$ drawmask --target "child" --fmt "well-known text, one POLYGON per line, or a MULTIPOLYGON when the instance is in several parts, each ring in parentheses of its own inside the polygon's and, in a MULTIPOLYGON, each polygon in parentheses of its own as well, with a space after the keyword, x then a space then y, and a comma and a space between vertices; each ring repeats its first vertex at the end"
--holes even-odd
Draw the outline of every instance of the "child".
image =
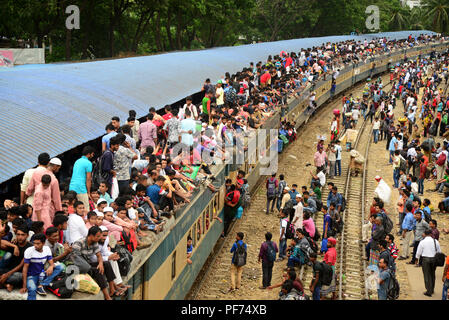
POLYGON ((97 213, 97 218, 95 224, 95 225, 99 227, 103 225, 104 216, 103 212, 97 212, 96 215, 97 213))
POLYGON ((97 201, 101 198, 100 197, 98 190, 94 190, 96 189, 92 190, 91 190, 90 194, 89 205, 89 211, 94 211, 96 208, 97 201))
POLYGON ((187 262, 188 264, 192 264, 191 257, 193 253, 193 248, 192 239, 190 235, 189 235, 187 239, 187 262))
POLYGON ((89 213, 88 211, 87 218, 86 227, 88 230, 92 227, 96 225, 97 220, 97 216, 96 212, 92 211, 90 211, 89 213))
POLYGON ((32 220, 35 221, 44 221, 44 229, 48 228, 51 224, 53 217, 50 211, 51 199, 52 199, 51 194, 52 192, 50 187, 51 179, 51 175, 46 174, 41 177, 41 184, 38 185, 34 194, 34 199, 33 203, 34 207, 34 212, 32 220))
POLYGON ((163 230, 163 223, 159 224, 160 222, 157 220, 148 218, 145 213, 141 208, 138 208, 137 210, 140 223, 138 227, 142 230, 149 230, 154 232, 157 234, 161 231, 163 230))
POLYGON ((107 202, 109 207, 113 201, 111 197, 107 191, 108 191, 108 186, 105 184, 107 183, 100 183, 98 191, 99 191, 99 197, 105 199, 107 202))

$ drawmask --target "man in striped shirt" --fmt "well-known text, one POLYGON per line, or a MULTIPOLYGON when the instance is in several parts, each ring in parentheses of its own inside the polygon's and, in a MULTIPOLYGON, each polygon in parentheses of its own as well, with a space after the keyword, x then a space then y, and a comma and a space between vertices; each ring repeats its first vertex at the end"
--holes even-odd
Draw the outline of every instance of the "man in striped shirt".
POLYGON ((394 242, 394 236, 391 234, 387 234, 385 240, 386 240, 388 245, 388 249, 392 258, 395 260, 397 259, 399 253, 399 249, 397 247, 394 242))
POLYGON ((34 245, 25 250, 24 255, 23 278, 23 286, 20 292, 24 293, 28 290, 28 300, 36 300, 36 293, 45 296, 46 294, 44 287, 49 285, 55 277, 61 273, 63 269, 62 264, 55 265, 53 261, 51 250, 48 246, 44 246, 46 239, 45 234, 36 234, 33 241, 34 245), (44 266, 47 261, 50 265, 45 272, 44 266))

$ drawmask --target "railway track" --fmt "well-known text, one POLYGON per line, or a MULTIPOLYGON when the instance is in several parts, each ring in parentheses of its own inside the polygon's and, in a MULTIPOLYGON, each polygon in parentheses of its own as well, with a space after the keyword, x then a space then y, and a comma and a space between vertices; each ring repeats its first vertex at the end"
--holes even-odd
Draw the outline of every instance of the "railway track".
MULTIPOLYGON (((338 240, 337 249, 338 255, 336 268, 340 299, 363 299, 367 297, 364 283, 363 244, 359 243, 364 217, 362 211, 362 206, 365 202, 363 198, 362 191, 366 174, 362 174, 357 177, 350 177, 349 166, 350 159, 349 152, 342 152, 342 175, 329 180, 336 185, 340 193, 346 190, 347 207, 344 219, 345 223, 345 228, 338 240)), ((242 231, 245 235, 245 242, 249 244, 248 265, 252 265, 250 260, 257 260, 258 243, 254 243, 255 234, 264 234, 270 227, 268 222, 263 229, 246 222, 260 218, 266 203, 265 190, 263 184, 256 191, 252 199, 251 208, 244 214, 244 218, 231 225, 228 237, 220 241, 215 248, 214 252, 206 263, 204 270, 189 294, 186 298, 194 300, 219 299, 236 299, 244 292, 237 294, 227 294, 229 273, 230 254, 227 249, 231 247, 234 240, 235 231, 242 231)), ((360 120, 357 127, 359 131, 357 145, 366 146, 365 159, 367 156, 371 133, 364 129, 366 124, 360 120)), ((260 267, 255 268, 245 267, 242 278, 243 283, 250 281, 260 281, 261 273, 260 267)), ((337 96, 325 107, 319 110, 307 125, 308 126, 320 121, 323 114, 332 110, 335 104, 340 104, 337 96)), ((311 266, 304 266, 300 271, 299 275, 306 289, 312 278, 311 266)), ((323 214, 319 211, 314 218, 315 224, 320 232, 322 228, 323 214)), ((327 185, 323 189, 322 199, 325 204, 328 194, 327 185)), ((361 91, 364 83, 353 88, 350 92, 361 91)), ((267 292, 266 297, 256 297, 262 299, 270 299, 271 297, 267 292)), ((278 263, 276 263, 273 272, 273 279, 275 278, 276 268, 278 263)), ((251 295, 239 298, 252 299, 251 295)), ((259 284, 250 289, 257 290, 259 284)), ((281 161, 288 155, 282 154, 281 161)), ((277 239, 274 232, 273 240, 277 239)), ((276 230, 279 223, 276 221, 276 230)), ((284 266, 285 262, 279 263, 284 266)), ((307 289, 306 293, 311 295, 307 289)))

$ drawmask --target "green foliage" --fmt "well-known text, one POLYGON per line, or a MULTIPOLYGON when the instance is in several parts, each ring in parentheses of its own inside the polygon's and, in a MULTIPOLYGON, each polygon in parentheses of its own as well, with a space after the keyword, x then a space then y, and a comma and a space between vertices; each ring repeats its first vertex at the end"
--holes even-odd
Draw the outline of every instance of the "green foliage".
POLYGON ((365 10, 370 5, 377 5, 380 10, 380 31, 428 29, 438 32, 449 32, 449 0, 423 0, 423 7, 411 10, 407 7, 403 7, 400 0, 94 0, 2 0, 0 15, 0 35, 11 39, 11 45, 18 44, 21 39, 40 47, 45 43, 47 48, 51 42, 52 51, 47 50, 46 62, 151 54, 176 50, 190 50, 220 46, 230 46, 265 41, 344 34, 355 32, 369 32, 365 26, 366 15, 365 10), (65 12, 67 5, 76 5, 80 8, 81 30, 66 31, 65 21, 68 16, 65 12))

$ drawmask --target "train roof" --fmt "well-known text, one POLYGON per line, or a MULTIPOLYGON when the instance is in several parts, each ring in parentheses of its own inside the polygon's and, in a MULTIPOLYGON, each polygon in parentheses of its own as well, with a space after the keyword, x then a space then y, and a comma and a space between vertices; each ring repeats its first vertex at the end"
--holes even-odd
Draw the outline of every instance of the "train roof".
POLYGON ((355 36, 346 35, 288 40, 230 47, 221 47, 203 50, 175 52, 148 56, 79 63, 65 63, 23 66, 0 69, 0 127, 4 129, 0 130, 0 184, 36 165, 38 153, 47 152, 53 157, 63 153, 86 142, 97 138, 105 133, 104 128, 113 116, 119 116, 124 124, 130 109, 134 109, 140 118, 147 113, 150 106, 160 109, 166 104, 173 103, 199 91, 204 80, 209 77, 214 83, 226 72, 235 73, 252 62, 265 61, 268 55, 278 54, 282 50, 289 52, 320 45, 329 42, 339 42, 353 39, 362 41, 380 37, 387 37, 391 39, 404 39, 410 35, 417 36, 421 34, 435 35, 435 33, 421 30, 370 34, 355 36))

